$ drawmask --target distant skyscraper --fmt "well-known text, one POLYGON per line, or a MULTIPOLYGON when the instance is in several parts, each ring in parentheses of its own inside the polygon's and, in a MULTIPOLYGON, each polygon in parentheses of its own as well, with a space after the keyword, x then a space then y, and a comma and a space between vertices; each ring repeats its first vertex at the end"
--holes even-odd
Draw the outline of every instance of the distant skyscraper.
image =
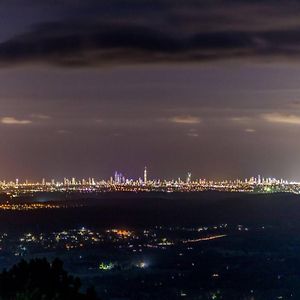
POLYGON ((119 173, 116 171, 114 175, 114 179, 115 183, 120 184, 125 182, 125 177, 121 174, 123 173, 119 173))
POLYGON ((115 183, 119 183, 119 175, 117 171, 115 171, 114 178, 115 183))
POLYGON ((144 183, 147 183, 147 168, 145 165, 144 172, 144 183))
POLYGON ((187 174, 187 176, 186 183, 189 184, 191 183, 191 176, 192 176, 190 172, 187 174))

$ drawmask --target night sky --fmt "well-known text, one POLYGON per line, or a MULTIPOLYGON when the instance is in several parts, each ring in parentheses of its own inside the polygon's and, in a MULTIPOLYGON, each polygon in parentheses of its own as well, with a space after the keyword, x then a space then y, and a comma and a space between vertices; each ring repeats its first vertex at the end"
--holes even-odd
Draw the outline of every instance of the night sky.
POLYGON ((217 1, 213 0, 201 1, 87 0, 81 1, 1 0, 0 8, 0 179, 21 179, 62 178, 66 176, 108 178, 116 169, 133 178, 142 176, 144 165, 148 166, 150 178, 184 178, 190 170, 195 178, 233 178, 260 175, 300 180, 300 1, 269 1, 259 0, 217 1))

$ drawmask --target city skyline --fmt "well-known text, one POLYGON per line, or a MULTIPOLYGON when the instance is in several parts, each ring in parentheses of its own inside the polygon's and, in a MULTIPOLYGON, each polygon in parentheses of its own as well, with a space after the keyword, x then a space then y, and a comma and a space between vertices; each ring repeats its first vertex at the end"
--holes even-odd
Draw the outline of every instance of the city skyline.
POLYGON ((186 183, 199 181, 204 180, 204 181, 223 182, 228 181, 232 182, 239 181, 252 181, 256 183, 267 182, 272 180, 288 182, 299 182, 294 178, 285 178, 282 176, 278 177, 274 176, 267 176, 259 174, 251 176, 243 177, 239 176, 230 178, 231 177, 216 178, 204 176, 206 175, 202 173, 202 176, 195 176, 191 171, 183 172, 177 176, 165 177, 154 176, 149 174, 147 165, 141 172, 132 172, 136 175, 130 176, 125 173, 121 171, 116 170, 108 176, 104 177, 98 176, 63 176, 55 177, 43 176, 39 178, 35 179, 25 177, 23 178, 18 176, 15 178, 0 178, 0 183, 3 182, 10 183, 8 182, 23 183, 33 183, 58 182, 66 182, 66 181, 70 183, 75 180, 79 182, 86 181, 112 181, 115 183, 124 183, 127 181, 145 182, 164 181, 181 181, 186 183))
POLYGON ((84 186, 91 186, 111 184, 116 185, 129 185, 133 184, 142 186, 147 185, 156 184, 160 185, 160 183, 189 185, 198 184, 220 184, 227 183, 256 185, 289 184, 295 184, 300 185, 300 181, 290 179, 292 180, 282 178, 270 177, 258 174, 259 175, 243 178, 239 177, 233 178, 224 178, 220 179, 210 178, 204 176, 200 177, 193 176, 191 172, 187 172, 184 176, 173 177, 169 178, 151 177, 151 172, 149 176, 147 165, 145 166, 142 172, 138 173, 135 177, 130 177, 123 173, 118 171, 116 171, 110 176, 106 178, 102 177, 94 177, 90 176, 85 178, 83 177, 78 177, 70 176, 72 177, 51 178, 43 177, 39 180, 34 180, 18 178, 7 180, 0 178, 0 185, 18 186, 26 185, 30 186, 32 185, 47 186, 77 186, 75 185, 84 186))
MULTIPOLYGON (((57 193, 61 194, 68 193, 74 193, 87 194, 94 193, 98 194, 114 192, 124 192, 145 193, 149 192, 170 193, 174 192, 185 193, 211 191, 223 192, 268 194, 273 193, 287 193, 300 194, 300 181, 291 181, 283 179, 270 178, 259 175, 248 178, 230 180, 226 179, 222 180, 216 180, 204 178, 193 178, 191 172, 186 173, 186 178, 174 178, 170 179, 162 178, 149 178, 147 166, 145 167, 140 177, 134 178, 129 178, 117 171, 109 179, 101 178, 64 178, 61 180, 44 178, 40 181, 32 181, 16 179, 13 181, 0 181, 0 189, 2 193, 12 199, 23 195, 32 196, 37 193, 48 194, 57 193)), ((22 209, 22 207, 11 205, 7 202, 0 210, 17 210, 22 209)), ((24 209, 40 209, 44 206, 31 206, 24 209)), ((40 194, 38 202, 43 202, 43 196, 40 194)))

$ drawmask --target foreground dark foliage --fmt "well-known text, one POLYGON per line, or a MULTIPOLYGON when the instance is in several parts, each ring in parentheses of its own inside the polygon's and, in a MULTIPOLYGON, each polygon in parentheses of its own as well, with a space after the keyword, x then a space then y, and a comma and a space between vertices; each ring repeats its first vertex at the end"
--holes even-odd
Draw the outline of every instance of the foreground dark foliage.
POLYGON ((56 258, 51 264, 45 259, 35 259, 28 262, 23 260, 8 271, 4 270, 0 275, 0 300, 60 300, 64 299, 81 300, 92 300, 97 299, 93 289, 89 289, 86 293, 82 293, 79 291, 81 284, 80 279, 69 275, 63 268, 63 262, 56 258))

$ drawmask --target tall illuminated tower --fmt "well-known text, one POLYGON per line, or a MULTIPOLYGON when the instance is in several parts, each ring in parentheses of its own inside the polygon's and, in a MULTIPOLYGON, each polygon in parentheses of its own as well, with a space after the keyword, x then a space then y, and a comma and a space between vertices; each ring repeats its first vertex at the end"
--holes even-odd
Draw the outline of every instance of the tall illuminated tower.
POLYGON ((144 172, 144 183, 147 183, 147 168, 145 165, 144 172))
POLYGON ((187 175, 186 183, 189 184, 191 183, 191 178, 192 174, 189 172, 187 175))

